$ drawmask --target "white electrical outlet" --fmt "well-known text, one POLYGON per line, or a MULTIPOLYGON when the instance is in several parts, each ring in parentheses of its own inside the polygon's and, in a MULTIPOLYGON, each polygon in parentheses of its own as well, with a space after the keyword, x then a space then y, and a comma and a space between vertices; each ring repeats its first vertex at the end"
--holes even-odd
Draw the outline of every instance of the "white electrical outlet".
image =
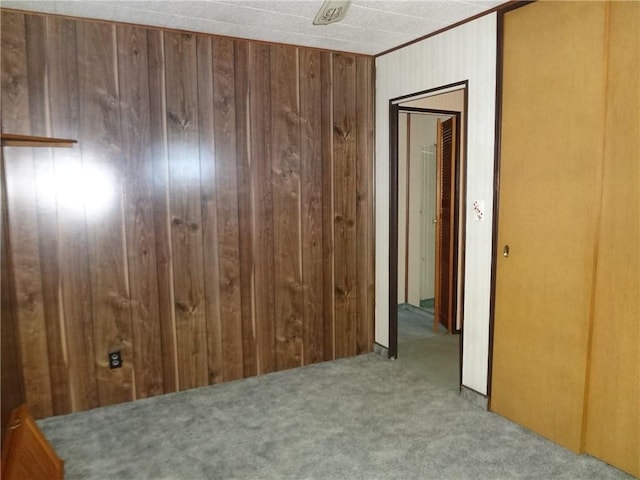
POLYGON ((472 207, 474 216, 474 220, 478 221, 482 221, 484 217, 484 213, 485 207, 484 201, 480 200, 475 200, 473 203, 472 207))

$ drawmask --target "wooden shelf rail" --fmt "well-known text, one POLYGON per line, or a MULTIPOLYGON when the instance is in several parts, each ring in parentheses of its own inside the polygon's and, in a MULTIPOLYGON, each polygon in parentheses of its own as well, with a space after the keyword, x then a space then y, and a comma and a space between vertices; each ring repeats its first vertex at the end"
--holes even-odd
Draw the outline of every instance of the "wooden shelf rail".
POLYGON ((69 139, 36 136, 4 133, 0 133, 0 145, 10 147, 71 147, 78 142, 77 140, 69 139))

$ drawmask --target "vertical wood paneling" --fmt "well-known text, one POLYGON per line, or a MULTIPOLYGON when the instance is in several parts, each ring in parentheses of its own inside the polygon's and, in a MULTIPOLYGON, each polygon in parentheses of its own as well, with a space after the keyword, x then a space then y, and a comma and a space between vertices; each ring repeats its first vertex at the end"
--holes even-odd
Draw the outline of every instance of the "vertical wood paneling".
POLYGON ((206 385, 208 380, 203 261, 201 201, 199 188, 200 178, 200 164, 198 146, 196 39, 192 34, 166 33, 165 38, 167 132, 169 171, 169 189, 172 238, 173 280, 175 299, 176 333, 177 342, 179 389, 183 389, 206 385))
POLYGON ((157 30, 149 30, 147 34, 149 94, 150 137, 151 145, 153 185, 153 207, 158 293, 158 319, 161 335, 162 367, 165 393, 178 390, 178 369, 174 299, 171 239, 171 221, 169 211, 169 175, 167 141, 166 88, 164 73, 165 69, 164 54, 164 34, 157 30))
POLYGON ((373 230, 373 166, 371 162, 373 139, 373 125, 374 79, 371 61, 363 57, 356 57, 356 198, 356 308, 357 312, 356 329, 356 354, 360 354, 369 350, 373 340, 374 297, 373 278, 373 255, 374 239, 372 234, 373 230))
POLYGON ((298 86, 297 82, 298 64, 296 48, 283 46, 271 46, 272 122, 272 169, 274 233, 275 291, 276 350, 278 370, 302 365, 302 339, 303 333, 302 284, 300 230, 300 130, 298 86))
POLYGON ((335 316, 341 319, 340 324, 336 326, 336 358, 350 356, 356 353, 357 314, 356 265, 356 137, 356 65, 354 56, 335 54, 334 58, 333 77, 333 86, 334 118, 333 122, 334 182, 335 262, 335 316))
POLYGON ((210 38, 201 37, 197 38, 198 73, 198 111, 200 150, 200 183, 202 203, 203 264, 205 284, 205 305, 207 336, 208 373, 209 383, 221 383, 223 379, 223 344, 220 306, 218 240, 215 149, 214 130, 214 111, 211 107, 214 101, 213 84, 213 63, 212 42, 210 38))
MULTIPOLYGON (((53 414, 70 413, 71 407, 69 376, 64 352, 65 348, 63 341, 64 332, 60 314, 60 276, 57 252, 58 246, 56 199, 56 190, 49 187, 54 176, 54 166, 51 151, 44 149, 33 149, 35 182, 38 187, 36 193, 39 252, 41 259, 47 259, 41 262, 41 278, 43 298, 43 310, 47 342, 53 414)), ((29 98, 29 112, 32 124, 31 131, 46 134, 50 131, 47 100, 48 92, 46 72, 47 67, 46 54, 46 18, 38 16, 31 16, 25 18, 26 34, 30 40, 27 44, 27 62, 29 98)))
MULTIPOLYGON (((9 229, 4 171, 2 167, 2 178, 0 188, 1 215, 0 260, 0 273, 1 277, 0 284, 1 305, 0 326, 0 365, 1 373, 2 397, 0 404, 0 429, 4 432, 8 424, 11 411, 25 402, 22 365, 20 360, 19 341, 17 334, 16 303, 12 264, 10 260, 9 229)), ((0 166, 4 163, 3 150, 0 150, 0 166)))
POLYGON ((333 153, 333 54, 329 52, 321 52, 321 93, 323 100, 321 107, 321 128, 322 196, 323 200, 322 209, 323 241, 323 278, 324 356, 325 360, 335 358, 336 347, 335 342, 336 320, 335 316, 334 261, 334 242, 335 238, 334 217, 333 153))
POLYGON ((235 74, 236 148, 237 180, 239 252, 240 272, 240 298, 242 314, 242 352, 244 372, 245 377, 257 375, 256 330, 254 320, 254 293, 252 273, 252 266, 254 262, 252 246, 253 242, 252 220, 253 216, 253 201, 251 185, 251 175, 249 121, 250 106, 249 102, 250 42, 237 40, 235 44, 235 61, 234 70, 235 74))
MULTIPOLYGON (((56 197, 57 206, 56 217, 58 225, 58 254, 60 269, 61 320, 63 325, 71 401, 71 412, 97 407, 100 403, 98 398, 92 312, 87 233, 83 205, 70 205, 56 197)), ((63 138, 79 138, 79 95, 76 41, 76 22, 56 17, 47 17, 47 53, 48 97, 51 135, 63 138)), ((81 152, 79 148, 68 149, 54 149, 52 153, 54 161, 55 178, 63 180, 67 172, 82 171, 81 152)), ((64 196, 63 187, 59 187, 57 195, 64 196)))
POLYGON ((222 319, 223 377, 225 381, 243 378, 242 338, 242 310, 240 302, 240 260, 238 226, 238 202, 235 129, 236 125, 235 108, 234 41, 226 39, 216 39, 213 43, 213 69, 215 156, 216 162, 216 193, 217 199, 220 308, 220 314, 222 319))
POLYGON ((146 29, 119 26, 117 30, 117 50, 120 97, 120 117, 123 125, 121 141, 123 162, 124 214, 127 259, 132 321, 133 368, 135 373, 135 394, 138 399, 163 393, 162 360, 160 323, 156 320, 158 316, 158 283, 157 279, 154 229, 152 161, 150 145, 147 46, 146 29))
POLYGON ((78 139, 75 149, 7 150, 7 236, 18 247, 5 251, 10 270, 3 277, 3 287, 15 279, 15 295, 3 295, 2 319, 14 319, 19 341, 12 342, 24 381, 26 399, 40 418, 273 371, 371 350, 373 318, 365 312, 372 303, 372 153, 372 59, 300 48, 94 22, 2 12, 3 130, 78 139), (108 369, 107 352, 121 350, 124 363, 121 369, 108 369))
POLYGON ((18 330, 26 400, 39 417, 53 415, 50 373, 48 367, 49 362, 41 278, 41 269, 37 235, 36 200, 35 185, 29 182, 14 181, 10 179, 31 178, 35 176, 31 152, 6 152, 5 165, 8 180, 7 187, 9 217, 20 221, 11 221, 9 233, 12 259, 12 263, 21 267, 15 269, 15 283, 18 330))
POLYGON ((257 353, 257 373, 268 373, 277 370, 275 342, 275 293, 274 232, 273 211, 271 131, 271 49, 268 45, 253 43, 250 47, 249 104, 250 116, 249 120, 251 163, 251 179, 254 203, 254 212, 252 218, 253 231, 254 285, 255 291, 254 295, 257 353))
MULTIPOLYGON (((34 174, 32 149, 6 149, 4 158, 6 177, 7 206, 10 227, 9 234, 11 261, 16 267, 14 271, 17 323, 26 400, 32 407, 35 416, 47 416, 53 413, 50 375, 48 367, 48 351, 42 289, 37 220, 36 186, 33 181, 34 174)), ((27 56, 25 17, 17 14, 3 14, 2 43, 2 126, 8 130, 18 130, 30 132, 27 56)))
POLYGON ((323 295, 323 275, 322 160, 322 116, 317 114, 322 111, 321 68, 321 53, 313 50, 300 50, 300 129, 301 141, 300 145, 301 173, 301 213, 303 304, 304 326, 303 339, 305 364, 318 362, 324 360, 323 295))
POLYGON ((94 192, 92 196, 84 199, 89 245, 90 273, 97 379, 100 404, 106 405, 134 399, 133 378, 133 357, 131 323, 131 302, 129 291, 125 248, 121 177, 122 173, 122 142, 120 123, 118 80, 116 62, 116 45, 115 26, 97 23, 78 23, 77 32, 79 83, 81 149, 83 157, 82 171, 73 172, 77 182, 82 182, 94 192), (108 354, 113 351, 122 351, 123 367, 116 369, 109 369, 108 354))

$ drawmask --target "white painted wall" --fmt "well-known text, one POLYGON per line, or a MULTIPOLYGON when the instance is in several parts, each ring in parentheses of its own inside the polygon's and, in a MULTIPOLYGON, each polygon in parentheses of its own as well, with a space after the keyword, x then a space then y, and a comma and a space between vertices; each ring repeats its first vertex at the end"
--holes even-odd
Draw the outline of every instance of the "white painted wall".
POLYGON ((429 159, 424 149, 435 144, 437 116, 415 114, 409 115, 401 112, 399 116, 399 139, 398 168, 399 172, 398 239, 398 303, 405 303, 405 293, 409 294, 406 303, 420 307, 420 299, 433 298, 434 294, 435 260, 435 225, 431 222, 435 215, 436 195, 435 191, 436 163, 434 152, 429 159), (410 159, 409 170, 410 174, 407 180, 407 159, 410 159), (409 194, 409 210, 407 213, 407 190, 409 194), (405 289, 405 277, 409 279, 407 291, 405 289), (406 255, 407 237, 409 246, 408 259, 406 255), (404 271, 408 260, 408 274, 404 271), (406 214, 409 214, 409 222, 407 226, 406 214), (410 116, 410 130, 408 120, 410 116))
POLYGON ((433 299, 435 291, 435 256, 436 230, 433 222, 436 217, 436 193, 437 163, 436 147, 437 125, 437 117, 428 115, 420 115, 424 123, 419 136, 420 164, 421 168, 420 203, 420 234, 418 248, 420 252, 419 283, 419 300, 433 299))
POLYGON ((388 318, 389 310, 388 300, 389 280, 388 276, 389 252, 389 100, 405 95, 462 81, 468 79, 467 196, 465 208, 467 217, 466 230, 465 306, 462 384, 483 394, 487 391, 492 221, 494 148, 496 41, 496 14, 492 13, 441 34, 380 57, 376 59, 376 307, 376 343, 389 346, 388 318), (485 208, 483 221, 476 221, 471 208, 474 200, 483 200, 485 208))
MULTIPOLYGON (((408 233, 409 239, 409 303, 416 306, 420 306, 421 295, 421 276, 423 270, 431 268, 432 283, 434 275, 434 261, 430 265, 426 264, 424 245, 423 230, 424 221, 423 216, 427 214, 425 200, 426 200, 425 191, 427 187, 425 180, 426 155, 421 154, 424 147, 436 140, 427 138, 429 133, 433 134, 433 129, 429 130, 429 124, 434 122, 434 118, 424 115, 411 115, 411 156, 411 177, 409 181, 410 195, 409 229, 408 233)), ((435 192, 432 197, 435 199, 435 192)))

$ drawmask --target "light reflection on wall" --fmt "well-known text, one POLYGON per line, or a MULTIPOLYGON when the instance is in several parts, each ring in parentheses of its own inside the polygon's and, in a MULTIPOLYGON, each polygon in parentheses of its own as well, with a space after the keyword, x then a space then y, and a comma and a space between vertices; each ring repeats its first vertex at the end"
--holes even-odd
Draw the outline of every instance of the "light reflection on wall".
POLYGON ((69 213, 94 217, 106 213, 113 204, 116 197, 115 187, 116 183, 112 173, 106 167, 94 164, 65 163, 61 162, 56 165, 55 171, 37 178, 38 198, 55 199, 57 208, 65 210, 69 213))
POLYGON ((169 164, 170 180, 172 184, 187 185, 199 185, 200 183, 202 174, 211 174, 213 170, 214 157, 212 151, 210 156, 204 155, 202 159, 207 167, 201 172, 201 153, 198 148, 188 144, 177 144, 169 151, 169 164))

